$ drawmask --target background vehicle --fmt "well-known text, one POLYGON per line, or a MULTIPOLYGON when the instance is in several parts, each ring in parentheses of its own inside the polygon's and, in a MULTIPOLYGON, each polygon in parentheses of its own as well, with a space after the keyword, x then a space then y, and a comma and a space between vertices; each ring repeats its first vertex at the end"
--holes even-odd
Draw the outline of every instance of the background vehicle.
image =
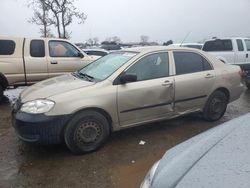
POLYGON ((215 38, 215 39, 208 40, 204 43, 203 50, 212 54, 218 58, 218 59, 227 64, 232 64, 239 65, 243 71, 245 78, 246 85, 249 89, 250 87, 250 56, 249 58, 250 52, 250 38, 244 38, 237 37, 233 38, 225 38, 219 39, 215 38))
POLYGON ((110 132, 147 123, 176 117, 193 112, 201 112, 206 121, 216 121, 224 115, 228 103, 239 98, 243 90, 240 73, 240 67, 232 65, 226 65, 212 56, 200 50, 188 48, 146 47, 144 48, 132 48, 111 53, 95 61, 77 72, 43 81, 31 86, 23 91, 16 103, 13 113, 13 124, 20 138, 28 142, 53 143, 59 143, 65 141, 69 149, 76 153, 90 152, 100 147, 108 137, 110 132))
POLYGON ((90 57, 73 44, 68 41, 63 39, 41 38, 36 38, 0 37, 0 100, 3 95, 3 91, 9 86, 28 85, 48 78, 75 71, 85 66, 93 60, 90 57))
POLYGON ((250 165, 250 144, 249 140, 250 128, 250 113, 232 120, 207 131, 180 144, 167 151, 163 157, 157 162, 153 166, 146 176, 140 188, 169 188, 176 187, 181 188, 204 187, 210 188, 211 187, 237 187, 246 188, 250 187, 250 177, 249 172, 250 168, 249 163, 250 165))
POLYGON ((111 42, 105 41, 101 43, 101 48, 106 50, 111 51, 120 50, 121 49, 121 45, 116 43, 117 42, 111 42))
POLYGON ((95 60, 108 54, 109 54, 109 51, 107 51, 103 49, 83 49, 84 52, 93 60, 95 60))
POLYGON ((181 43, 183 44, 179 43, 174 43, 176 44, 172 44, 169 46, 178 47, 186 47, 198 49, 202 49, 203 45, 204 44, 198 43, 181 43))

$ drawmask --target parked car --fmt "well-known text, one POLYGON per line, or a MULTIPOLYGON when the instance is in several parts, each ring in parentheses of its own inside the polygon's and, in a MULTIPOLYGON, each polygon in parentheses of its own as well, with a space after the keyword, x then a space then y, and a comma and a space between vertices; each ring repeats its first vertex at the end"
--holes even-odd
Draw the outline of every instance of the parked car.
POLYGON ((101 48, 106 50, 111 51, 121 50, 121 45, 115 42, 109 42, 105 41, 101 43, 101 48))
POLYGON ((250 56, 249 58, 250 52, 250 38, 245 38, 236 37, 232 38, 224 38, 220 39, 216 38, 214 39, 208 40, 204 43, 203 50, 212 54, 218 58, 218 59, 227 64, 233 64, 241 66, 245 79, 246 86, 250 89, 250 56))
POLYGON ((21 94, 14 107, 13 113, 13 124, 19 137, 24 141, 37 142, 48 144, 65 142, 69 149, 76 153, 83 153, 95 150, 103 144, 111 132, 151 122, 168 119, 194 112, 202 112, 205 120, 215 121, 221 118, 226 110, 227 104, 239 98, 243 88, 239 72, 241 67, 231 65, 227 65, 200 50, 188 48, 148 47, 142 48, 132 48, 111 53, 93 62, 77 72, 43 81, 27 88, 21 94))
POLYGON ((198 43, 175 43, 177 44, 172 44, 169 46, 182 47, 187 47, 191 48, 202 49, 203 45, 204 44, 198 43))
POLYGON ((108 52, 110 51, 107 51, 103 49, 84 49, 83 51, 93 60, 99 59, 99 58, 104 56, 110 53, 108 52))
POLYGON ((250 157, 249 159, 250 151, 250 144, 249 140, 250 130, 250 113, 232 120, 207 131, 180 144, 167 151, 163 157, 157 162, 153 166, 146 176, 140 187, 143 188, 170 188, 174 187, 181 188, 186 188, 201 187, 205 188, 218 187, 233 187, 250 188, 250 157))
POLYGON ((89 64, 92 60, 89 56, 73 44, 68 41, 63 39, 43 38, 32 38, 10 37, 6 37, 0 36, 0 101, 3 96, 3 91, 9 86, 14 86, 27 85, 52 77, 75 71, 89 64))

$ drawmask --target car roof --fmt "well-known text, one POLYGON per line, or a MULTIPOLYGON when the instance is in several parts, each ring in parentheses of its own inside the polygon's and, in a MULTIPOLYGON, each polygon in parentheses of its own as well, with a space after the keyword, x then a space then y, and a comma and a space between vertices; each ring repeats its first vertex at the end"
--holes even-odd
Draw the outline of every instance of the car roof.
POLYGON ((204 45, 201 43, 174 43, 170 45, 176 46, 187 45, 204 45))
POLYGON ((141 53, 148 53, 153 51, 157 51, 170 50, 170 51, 173 50, 181 50, 196 51, 200 51, 197 49, 189 48, 185 47, 171 46, 147 46, 143 47, 138 47, 126 48, 118 51, 136 52, 141 53))
POLYGON ((221 38, 214 38, 206 40, 205 42, 211 41, 222 40, 226 40, 239 39, 250 39, 250 38, 244 37, 223 37, 221 38))
POLYGON ((83 49, 83 51, 96 51, 105 52, 109 52, 107 50, 98 48, 86 48, 88 49, 83 49))
POLYGON ((188 140, 167 151, 161 160, 156 170, 152 187, 228 187, 250 187, 250 181, 249 175, 250 169, 250 144, 249 140, 250 130, 250 113, 232 120, 203 133, 188 140))

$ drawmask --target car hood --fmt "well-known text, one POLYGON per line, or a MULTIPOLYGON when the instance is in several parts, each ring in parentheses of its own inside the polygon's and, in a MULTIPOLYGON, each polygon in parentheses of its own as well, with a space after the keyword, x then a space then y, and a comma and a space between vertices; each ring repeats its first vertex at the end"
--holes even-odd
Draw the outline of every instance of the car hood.
POLYGON ((250 113, 243 116, 230 121, 203 133, 186 141, 167 151, 160 161, 153 178, 151 187, 156 188, 161 188, 176 187, 180 188, 189 187, 250 187, 250 144, 249 140, 250 134, 250 113))
POLYGON ((21 99, 22 103, 25 102, 30 101, 35 99, 48 98, 52 96, 66 92, 67 92, 84 87, 90 86, 95 84, 95 82, 92 82, 77 78, 71 74, 67 74, 60 76, 56 77, 39 82, 36 84, 31 86, 24 90, 21 94, 21 99))

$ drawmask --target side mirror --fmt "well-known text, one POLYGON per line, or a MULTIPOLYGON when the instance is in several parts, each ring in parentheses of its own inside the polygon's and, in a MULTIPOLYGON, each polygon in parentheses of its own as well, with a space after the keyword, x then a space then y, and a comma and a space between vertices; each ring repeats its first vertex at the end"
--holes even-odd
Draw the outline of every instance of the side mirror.
POLYGON ((125 74, 121 76, 120 79, 120 83, 123 84, 127 83, 128 82, 133 82, 137 81, 137 75, 133 74, 125 74))
POLYGON ((85 56, 80 52, 78 52, 78 57, 83 58, 85 56))

